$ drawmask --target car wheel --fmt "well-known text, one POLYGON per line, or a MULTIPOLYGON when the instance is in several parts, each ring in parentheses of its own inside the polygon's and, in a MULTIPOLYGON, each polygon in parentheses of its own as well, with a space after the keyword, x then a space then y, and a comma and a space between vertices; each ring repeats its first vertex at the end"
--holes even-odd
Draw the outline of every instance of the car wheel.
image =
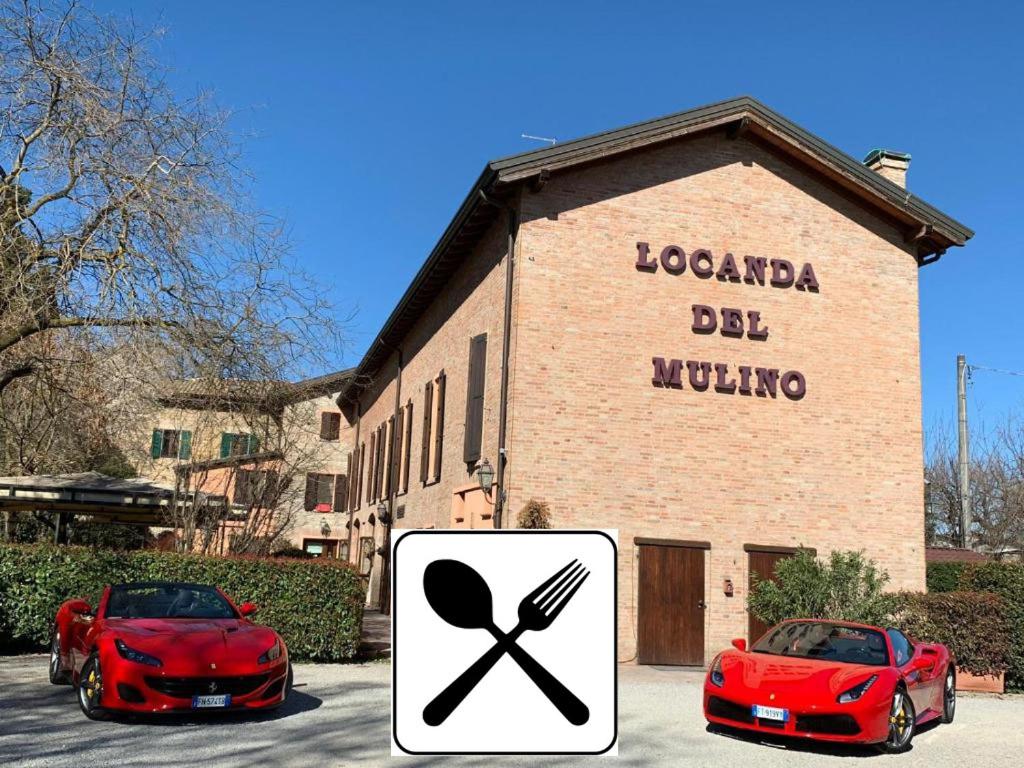
POLYGON ((52 684, 59 685, 65 685, 71 682, 69 673, 64 668, 61 661, 60 648, 60 636, 57 628, 55 625, 51 635, 49 669, 49 680, 52 684))
POLYGON ((83 714, 91 720, 105 720, 107 716, 100 704, 103 688, 103 683, 98 654, 93 652, 82 667, 78 683, 78 701, 83 714))
POLYGON ((941 723, 948 724, 954 721, 956 707, 955 673, 951 665, 947 670, 943 690, 943 707, 941 719, 941 723))
POLYGON ((916 713, 911 699, 903 689, 897 689, 894 694, 889 716, 889 728, 887 740, 878 745, 882 752, 891 753, 900 753, 909 749, 916 725, 916 713))

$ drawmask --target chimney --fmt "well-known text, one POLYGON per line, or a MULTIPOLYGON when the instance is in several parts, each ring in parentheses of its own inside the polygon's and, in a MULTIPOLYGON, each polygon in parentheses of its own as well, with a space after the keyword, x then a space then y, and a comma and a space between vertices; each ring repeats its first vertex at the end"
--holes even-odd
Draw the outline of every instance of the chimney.
POLYGON ((863 159, 863 164, 880 175, 902 188, 906 188, 906 175, 911 159, 909 154, 882 149, 874 149, 863 159))

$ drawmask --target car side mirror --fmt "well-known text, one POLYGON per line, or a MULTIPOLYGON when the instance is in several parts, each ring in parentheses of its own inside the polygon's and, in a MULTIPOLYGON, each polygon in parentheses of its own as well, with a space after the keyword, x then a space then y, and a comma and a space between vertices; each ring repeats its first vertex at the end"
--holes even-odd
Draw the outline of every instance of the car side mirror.
POLYGON ((239 609, 240 613, 243 617, 247 617, 254 614, 258 611, 258 607, 254 603, 250 602, 246 602, 241 605, 239 609))
POLYGON ((911 671, 923 671, 932 669, 935 665, 935 659, 928 656, 920 656, 914 660, 911 666, 911 671))
POLYGON ((87 601, 79 599, 75 600, 69 601, 68 606, 68 610, 73 614, 85 616, 90 616, 94 615, 91 607, 87 601))
POLYGON ((736 638, 731 641, 731 644, 738 650, 743 651, 747 651, 747 644, 745 639, 741 638, 736 638))

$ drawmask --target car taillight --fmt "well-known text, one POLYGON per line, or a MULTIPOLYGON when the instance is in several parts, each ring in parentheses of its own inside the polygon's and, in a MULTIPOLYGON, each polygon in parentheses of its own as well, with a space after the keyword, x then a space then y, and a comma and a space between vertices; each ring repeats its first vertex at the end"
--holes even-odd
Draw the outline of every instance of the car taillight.
POLYGON ((867 692, 877 679, 877 675, 873 675, 856 686, 840 694, 837 699, 838 703, 850 703, 858 700, 867 692))

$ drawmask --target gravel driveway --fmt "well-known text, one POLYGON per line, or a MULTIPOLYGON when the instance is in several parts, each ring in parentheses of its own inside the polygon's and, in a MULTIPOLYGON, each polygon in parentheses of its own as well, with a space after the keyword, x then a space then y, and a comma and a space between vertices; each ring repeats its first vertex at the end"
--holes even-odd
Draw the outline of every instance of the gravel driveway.
POLYGON ((45 656, 0 657, 0 766, 66 766, 242 766, 467 765, 512 765, 719 766, 723 767, 865 765, 951 767, 1020 765, 1024 747, 1024 696, 962 696, 954 725, 928 728, 916 736, 911 753, 885 757, 865 749, 821 747, 805 742, 777 740, 766 742, 707 731, 699 708, 701 676, 691 671, 625 666, 620 671, 620 755, 607 764, 596 758, 391 758, 389 744, 390 664, 296 665, 294 694, 284 708, 270 715, 205 719, 167 718, 130 723, 93 723, 80 714, 71 689, 47 684, 45 656))

